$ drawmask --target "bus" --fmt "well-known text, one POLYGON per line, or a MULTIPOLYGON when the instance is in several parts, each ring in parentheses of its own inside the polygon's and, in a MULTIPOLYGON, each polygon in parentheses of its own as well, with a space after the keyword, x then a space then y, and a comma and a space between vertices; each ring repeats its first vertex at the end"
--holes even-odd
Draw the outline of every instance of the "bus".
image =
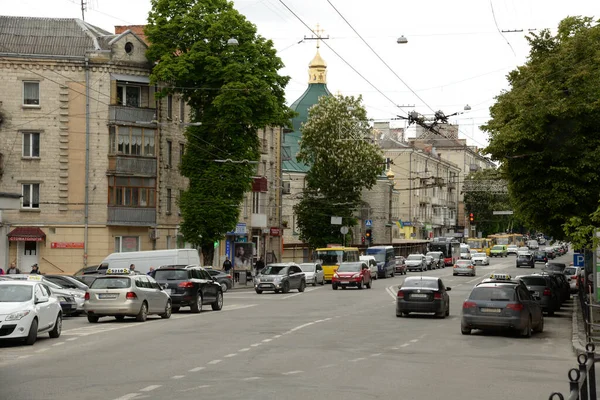
POLYGON ((316 258, 322 265, 324 276, 324 280, 330 284, 334 273, 341 262, 359 262, 359 252, 358 248, 352 247, 343 247, 334 247, 320 248, 316 249, 316 258))
POLYGON ((374 256, 377 262, 378 272, 377 271, 378 278, 387 278, 388 276, 393 277, 395 276, 395 254, 393 246, 373 246, 366 249, 366 255, 370 255, 374 256))
POLYGON ((525 242, 524 243, 524 238, 522 234, 494 234, 487 237, 492 240, 494 245, 515 245, 519 247, 524 246, 525 242))
POLYGON ((487 238, 468 238, 466 242, 469 246, 472 252, 485 253, 488 257, 490 254, 490 250, 493 245, 492 240, 487 238))
POLYGON ((439 251, 443 253, 444 258, 444 262, 446 266, 453 266, 460 257, 460 243, 457 241, 446 241, 444 242, 440 241, 438 242, 430 242, 428 247, 428 251, 439 251))

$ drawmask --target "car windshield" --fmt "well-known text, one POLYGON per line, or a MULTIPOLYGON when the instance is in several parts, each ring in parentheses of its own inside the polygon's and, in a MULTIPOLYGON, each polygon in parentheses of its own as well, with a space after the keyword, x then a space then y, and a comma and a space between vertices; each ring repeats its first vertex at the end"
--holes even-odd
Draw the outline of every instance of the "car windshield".
POLYGON ((495 245, 497 246, 493 246, 492 250, 504 250, 504 247, 500 245, 495 245))
POLYGON ((547 264, 546 268, 545 269, 549 271, 553 271, 562 272, 566 267, 566 266, 558 264, 547 264))
POLYGON ((359 272, 361 269, 361 263, 342 263, 338 269, 337 271, 340 272, 359 272))
POLYGON ((317 251, 317 257, 323 265, 331 265, 336 264, 342 261, 343 257, 343 251, 339 250, 329 250, 325 251, 317 251))
POLYGON ((475 257, 486 257, 486 254, 484 253, 476 253, 472 256, 475 257))
POLYGON ((429 257, 435 258, 439 257, 439 253, 435 252, 429 252, 425 255, 427 256, 431 256, 429 257))
POLYGON ((515 292, 513 288, 509 287, 496 286, 494 287, 478 287, 474 288, 469 297, 470 300, 497 301, 511 301, 515 300, 515 292))
POLYGON ((154 271, 154 279, 159 281, 168 280, 188 280, 188 271, 179 269, 159 269, 154 271))
POLYGON ((546 279, 542 277, 524 276, 526 277, 517 277, 517 279, 519 279, 524 282, 527 286, 546 286, 547 284, 546 279))
POLYGON ((28 285, 17 285, 5 284, 0 286, 0 302, 24 302, 30 300, 32 297, 32 286, 28 285))
POLYGON ((529 256, 524 254, 520 254, 518 257, 518 259, 523 260, 529 260, 529 256))
POLYGON ((515 249, 518 247, 515 245, 509 245, 508 248, 515 249))
POLYGON ((372 256, 374 256, 377 262, 385 262, 386 260, 386 249, 374 249, 370 248, 372 249, 367 249, 367 255, 372 256))
POLYGON ((570 267, 565 269, 564 272, 565 275, 575 275, 577 272, 577 268, 574 268, 570 267))
POLYGON ((422 256, 420 255, 409 255, 407 259, 408 260, 422 260, 422 256))
POLYGON ((428 279, 408 278, 408 280, 407 278, 402 286, 403 288, 414 287, 419 287, 431 289, 438 289, 438 284, 437 280, 428 279))
POLYGON ((262 273, 260 274, 267 275, 281 275, 285 274, 286 267, 284 266, 279 266, 271 265, 273 266, 268 266, 260 272, 262 273))
POLYGON ((460 252, 463 253, 468 253, 469 251, 469 249, 467 248, 462 248, 461 246, 460 252))
POLYGON ((120 289, 129 288, 131 285, 131 280, 126 277, 102 277, 95 280, 94 281, 89 288, 94 289, 120 289))
POLYGON ((315 270, 315 264, 307 263, 303 263, 305 264, 300 264, 300 268, 301 268, 303 272, 314 272, 315 270))

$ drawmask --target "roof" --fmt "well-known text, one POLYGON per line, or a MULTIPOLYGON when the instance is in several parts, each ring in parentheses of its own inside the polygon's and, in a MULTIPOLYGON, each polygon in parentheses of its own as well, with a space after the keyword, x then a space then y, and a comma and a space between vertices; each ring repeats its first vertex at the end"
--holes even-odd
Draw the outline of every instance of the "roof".
POLYGON ((79 19, 69 18, 45 18, 0 16, 0 53, 24 55, 40 55, 74 57, 84 57, 87 51, 102 50, 104 41, 98 39, 108 36, 115 36, 113 34, 79 19))
POLYGON ((45 240, 46 235, 40 228, 36 227, 17 227, 10 232, 7 236, 8 236, 9 241, 41 241, 45 240))

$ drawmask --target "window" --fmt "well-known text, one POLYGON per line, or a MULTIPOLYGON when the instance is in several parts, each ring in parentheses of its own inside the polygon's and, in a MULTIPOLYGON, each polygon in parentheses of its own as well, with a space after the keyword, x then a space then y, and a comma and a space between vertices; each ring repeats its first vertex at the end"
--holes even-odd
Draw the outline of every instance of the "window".
POLYGON ((121 85, 117 85, 117 104, 125 106, 136 107, 140 107, 141 101, 141 87, 137 86, 121 85))
POLYGON ((261 207, 260 206, 260 192, 252 192, 252 213, 255 214, 259 214, 260 212, 261 207))
POLYGON ((169 214, 171 213, 171 194, 172 190, 171 189, 167 189, 166 191, 167 195, 166 204, 166 213, 169 214))
POLYGON ((39 106, 40 102, 39 89, 39 81, 23 81, 23 105, 28 106, 39 106))
POLYGON ((37 242, 31 241, 28 241, 24 242, 24 255, 27 256, 35 256, 37 253, 37 242))
POLYGON ((35 209, 39 209, 40 207, 39 201, 40 191, 40 183, 30 183, 28 184, 22 184, 22 208, 35 209))
POLYGON ((110 149, 114 152, 115 148, 118 154, 155 157, 155 143, 156 131, 152 129, 136 127, 122 126, 117 126, 117 134, 114 133, 114 126, 109 134, 109 140, 111 140, 110 149))
POLYGON ((168 140, 167 140, 166 159, 166 166, 172 166, 172 141, 168 140))
POLYGON ((140 245, 140 238, 137 236, 116 236, 115 239, 115 252, 132 252, 141 250, 140 245))
POLYGON ((32 158, 39 157, 40 153, 39 152, 39 147, 40 134, 36 132, 23 132, 23 157, 27 157, 32 158))
POLYGON ((168 120, 172 120, 173 108, 173 99, 172 95, 168 95, 167 98, 167 118, 168 120))
POLYGON ((109 206, 145 207, 151 208, 155 207, 156 182, 155 178, 121 177, 110 176, 108 179, 109 182, 108 201, 109 206))
POLYGON ((183 159, 185 151, 185 144, 181 143, 180 142, 179 148, 180 146, 180 165, 183 161, 183 159))
POLYGON ((179 108, 179 118, 180 122, 184 122, 185 112, 185 103, 183 99, 180 99, 179 108))

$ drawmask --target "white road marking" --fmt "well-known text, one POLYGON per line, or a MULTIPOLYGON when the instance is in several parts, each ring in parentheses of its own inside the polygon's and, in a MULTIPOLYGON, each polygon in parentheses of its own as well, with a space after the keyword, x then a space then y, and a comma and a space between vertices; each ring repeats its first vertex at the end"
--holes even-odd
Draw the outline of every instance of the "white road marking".
POLYGON ((406 347, 410 345, 410 343, 405 343, 400 346, 402 347, 406 347))
POLYGON ((279 338, 283 335, 276 335, 272 337, 274 338, 273 339, 279 338))
POLYGON ((213 360, 207 363, 210 365, 215 365, 221 362, 223 360, 217 359, 215 360, 213 360))
POLYGON ((418 342, 419 339, 414 339, 409 341, 412 343, 414 343, 418 342))
POLYGON ((151 385, 139 390, 141 391, 139 392, 148 392, 156 389, 161 387, 163 385, 151 385))
POLYGON ((370 355, 370 357, 377 357, 381 355, 383 353, 377 353, 370 355))
POLYGON ((174 375, 176 376, 172 376, 171 379, 181 379, 185 377, 185 375, 174 375))
POLYGON ((51 346, 60 346, 65 344, 65 342, 58 342, 60 343, 56 343, 51 346))
POLYGON ((243 349, 239 349, 238 352, 245 352, 251 350, 250 348, 241 348, 243 349))
POLYGON ((303 373, 305 371, 299 370, 293 370, 295 371, 291 371, 282 373, 284 375, 291 375, 303 373))
POLYGON ((115 399, 113 400, 129 400, 134 398, 140 396, 140 393, 129 393, 125 395, 115 399))
POLYGON ((21 355, 23 356, 19 356, 18 359, 24 359, 32 357, 32 355, 21 355))
POLYGON ((397 347, 393 347, 390 349, 395 350, 399 350, 399 348, 397 347))
POLYGON ((251 347, 257 347, 263 344, 261 343, 254 343, 256 344, 251 344, 251 347))
POLYGON ((201 386, 191 387, 193 388, 183 389, 179 391, 181 392, 186 392, 199 389, 207 388, 211 386, 212 385, 199 385, 201 386))
POLYGON ((336 364, 329 364, 319 367, 321 369, 330 368, 336 366, 336 364))
POLYGON ((244 381, 249 381, 263 379, 260 377, 250 377, 242 379, 244 381))
POLYGON ((36 350, 35 353, 41 353, 49 350, 49 348, 41 348, 43 349, 36 350))
POLYGON ((68 341, 73 341, 78 340, 78 337, 75 337, 66 339, 68 341))
POLYGON ((365 358, 361 358, 363 357, 359 358, 356 358, 349 361, 351 362, 355 362, 363 360, 365 360, 365 358))
POLYGON ((297 293, 283 297, 281 298, 283 299, 287 299, 297 296, 301 295, 303 293, 298 292, 300 293, 297 293))
POLYGON ((237 356, 237 353, 230 353, 232 354, 228 354, 223 357, 228 358, 229 358, 237 356))
POLYGON ((273 340, 271 339, 266 339, 262 340, 263 343, 267 343, 273 340))
POLYGON ((190 368, 189 372, 197 372, 202 370, 206 368, 204 367, 196 367, 191 369, 190 368))
POLYGON ((315 323, 313 322, 308 322, 310 323, 306 323, 293 328, 288 331, 283 334, 286 334, 291 333, 297 330, 299 330, 312 325, 315 323))

